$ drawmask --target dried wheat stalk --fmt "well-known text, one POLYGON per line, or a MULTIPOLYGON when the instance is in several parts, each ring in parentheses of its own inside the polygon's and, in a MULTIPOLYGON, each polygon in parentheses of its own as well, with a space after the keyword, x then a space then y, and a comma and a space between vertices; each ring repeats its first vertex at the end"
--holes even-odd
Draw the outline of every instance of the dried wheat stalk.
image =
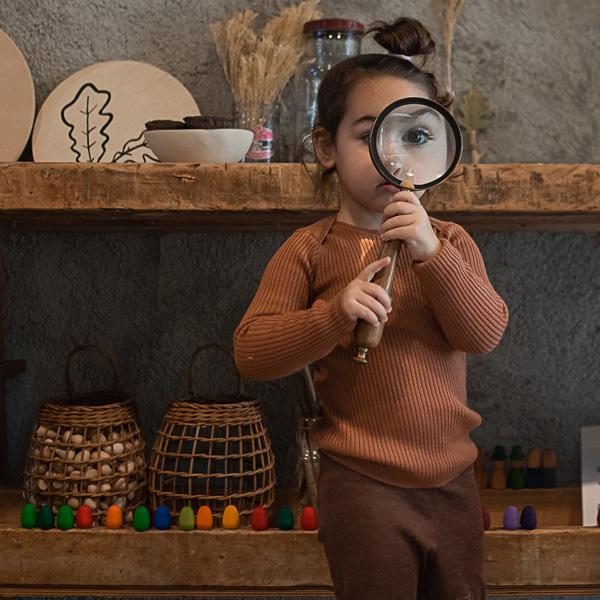
POLYGON ((237 110, 257 114, 257 125, 263 125, 266 116, 263 111, 264 105, 270 105, 277 100, 288 80, 294 75, 303 52, 303 38, 302 27, 304 22, 321 17, 317 7, 319 0, 305 0, 299 4, 283 9, 279 15, 269 20, 259 37, 252 27, 258 13, 249 10, 234 13, 229 20, 211 24, 210 28, 214 37, 218 56, 226 75, 237 110))
POLYGON ((454 37, 454 30, 456 22, 464 4, 464 0, 443 0, 444 10, 443 31, 446 65, 446 78, 448 90, 452 91, 452 70, 451 65, 452 53, 452 49, 454 37))

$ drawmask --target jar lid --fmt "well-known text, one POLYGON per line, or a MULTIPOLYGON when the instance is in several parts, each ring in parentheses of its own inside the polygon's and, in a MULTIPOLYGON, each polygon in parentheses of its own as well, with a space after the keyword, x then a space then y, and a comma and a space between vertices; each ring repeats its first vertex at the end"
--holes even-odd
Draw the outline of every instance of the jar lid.
POLYGON ((325 31, 330 32, 334 31, 363 33, 365 29, 365 25, 357 21, 345 19, 322 19, 306 22, 303 27, 303 33, 309 33, 317 31, 325 31))

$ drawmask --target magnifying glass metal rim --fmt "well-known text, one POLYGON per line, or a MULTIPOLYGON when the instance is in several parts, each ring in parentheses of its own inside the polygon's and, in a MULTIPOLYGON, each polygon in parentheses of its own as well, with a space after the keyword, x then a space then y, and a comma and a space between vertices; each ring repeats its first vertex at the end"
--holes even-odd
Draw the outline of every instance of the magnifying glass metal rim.
POLYGON ((433 181, 423 184, 413 184, 415 190, 421 190, 430 188, 445 180, 451 173, 460 160, 462 155, 463 143, 462 135, 458 123, 452 115, 447 109, 437 102, 428 98, 418 97, 406 97, 393 102, 384 109, 377 118, 374 123, 371 130, 369 140, 369 150, 372 161, 379 172, 386 180, 395 185, 400 186, 404 180, 399 179, 390 174, 385 168, 377 152, 377 133, 387 115, 398 108, 405 105, 412 104, 422 104, 434 109, 441 113, 446 119, 454 133, 457 144, 454 160, 443 174, 433 181))

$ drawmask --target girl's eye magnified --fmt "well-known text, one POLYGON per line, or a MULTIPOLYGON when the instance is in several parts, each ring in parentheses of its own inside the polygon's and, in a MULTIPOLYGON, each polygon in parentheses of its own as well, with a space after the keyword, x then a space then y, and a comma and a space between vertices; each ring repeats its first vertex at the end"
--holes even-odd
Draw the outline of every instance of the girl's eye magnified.
POLYGON ((426 129, 420 128, 414 128, 409 130, 403 135, 402 140, 411 144, 421 145, 433 139, 433 137, 426 129))

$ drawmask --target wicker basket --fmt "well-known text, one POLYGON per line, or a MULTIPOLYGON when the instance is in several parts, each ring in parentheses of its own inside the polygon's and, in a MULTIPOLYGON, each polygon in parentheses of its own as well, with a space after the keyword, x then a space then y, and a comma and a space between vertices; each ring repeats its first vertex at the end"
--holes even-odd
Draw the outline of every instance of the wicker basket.
POLYGON ((145 445, 138 426, 135 406, 124 392, 120 390, 117 370, 114 360, 104 351, 94 346, 78 346, 67 355, 65 370, 66 395, 49 399, 39 410, 27 457, 24 478, 24 498, 37 505, 51 504, 55 512, 61 505, 68 504, 75 510, 83 503, 92 508, 96 524, 104 522, 105 513, 111 504, 119 504, 125 513, 125 522, 131 522, 134 509, 146 502, 146 468, 145 445), (83 393, 74 393, 70 375, 71 361, 76 354, 86 351, 98 352, 112 366, 113 376, 112 390, 83 393))
POLYGON ((188 396, 170 404, 154 444, 149 467, 149 489, 151 505, 154 511, 159 505, 167 505, 175 518, 183 507, 190 506, 195 510, 201 505, 209 505, 216 520, 221 519, 225 506, 233 503, 238 510, 242 524, 248 523, 248 518, 254 508, 260 506, 267 508, 273 503, 275 483, 274 458, 269 438, 262 420, 258 402, 242 394, 241 380, 236 370, 239 391, 234 395, 220 395, 216 396, 196 395, 193 390, 192 374, 197 357, 205 350, 223 351, 233 363, 231 352, 217 345, 205 345, 194 351, 189 371, 188 396))

